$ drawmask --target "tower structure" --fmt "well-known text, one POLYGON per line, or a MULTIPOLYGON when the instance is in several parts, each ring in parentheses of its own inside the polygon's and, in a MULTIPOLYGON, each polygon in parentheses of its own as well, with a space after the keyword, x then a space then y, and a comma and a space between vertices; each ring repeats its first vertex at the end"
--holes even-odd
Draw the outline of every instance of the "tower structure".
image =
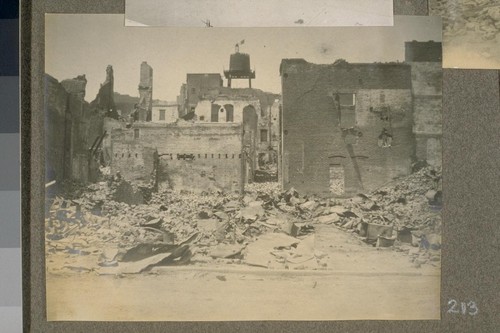
POLYGON ((231 87, 231 83, 232 79, 248 79, 249 84, 249 88, 251 88, 251 80, 255 78, 255 71, 252 71, 250 67, 250 58, 249 54, 239 52, 239 44, 235 44, 235 53, 231 54, 230 61, 229 70, 225 70, 224 74, 228 81, 228 87, 231 87))

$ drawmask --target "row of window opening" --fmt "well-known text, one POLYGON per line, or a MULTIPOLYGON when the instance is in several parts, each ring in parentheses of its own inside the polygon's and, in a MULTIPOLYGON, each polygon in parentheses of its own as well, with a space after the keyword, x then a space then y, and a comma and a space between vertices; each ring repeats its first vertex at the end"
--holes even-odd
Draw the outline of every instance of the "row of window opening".
MULTIPOLYGON (((241 159, 241 154, 175 154, 177 156, 175 156, 177 160, 193 160, 197 157, 199 159, 210 159, 208 158, 215 159, 234 159, 236 158, 241 159)), ((134 154, 136 159, 137 157, 138 159, 138 153, 133 154, 128 152, 128 158, 131 158, 134 154)), ((172 161, 174 158, 174 154, 165 154, 162 156, 166 156, 169 157, 172 161)), ((115 157, 119 158, 120 154, 119 153, 115 153, 115 157)), ((121 157, 124 158, 127 154, 123 153, 122 152, 121 157)))

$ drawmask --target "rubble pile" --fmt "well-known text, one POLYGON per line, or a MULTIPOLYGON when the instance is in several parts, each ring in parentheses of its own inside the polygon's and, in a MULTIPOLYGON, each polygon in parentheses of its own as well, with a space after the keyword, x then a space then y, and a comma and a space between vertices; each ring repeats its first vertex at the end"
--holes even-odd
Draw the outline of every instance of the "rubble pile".
POLYGON ((412 237, 420 237, 425 234, 441 234, 441 217, 440 210, 442 203, 441 178, 441 170, 429 167, 425 167, 408 176, 394 181, 393 185, 387 185, 367 195, 359 194, 352 198, 343 200, 337 199, 326 201, 319 201, 319 207, 312 215, 317 216, 317 221, 321 223, 333 223, 338 226, 357 233, 362 237, 366 237, 370 240, 376 240, 379 235, 389 239, 397 237, 399 241, 411 242, 412 237), (372 229, 375 237, 371 237, 370 233, 372 229))
POLYGON ((440 235, 440 171, 428 167, 367 195, 361 194, 349 199, 328 199, 311 196, 301 196, 294 188, 282 192, 277 183, 255 183, 247 185, 244 195, 220 192, 195 194, 185 191, 164 191, 156 194, 118 179, 96 183, 74 192, 65 199, 58 197, 47 199, 46 224, 46 243, 48 256, 58 255, 63 262, 55 265, 55 257, 51 258, 56 269, 68 268, 79 271, 96 271, 100 274, 123 274, 144 272, 155 266, 194 263, 199 265, 224 263, 241 264, 271 268, 300 269, 326 269, 327 254, 316 251, 314 247, 315 224, 332 224, 372 242, 376 240, 379 246, 392 246, 391 239, 403 229, 410 233, 407 242, 434 248, 441 240, 434 235, 440 235), (89 258, 82 262, 81 257, 89 258))

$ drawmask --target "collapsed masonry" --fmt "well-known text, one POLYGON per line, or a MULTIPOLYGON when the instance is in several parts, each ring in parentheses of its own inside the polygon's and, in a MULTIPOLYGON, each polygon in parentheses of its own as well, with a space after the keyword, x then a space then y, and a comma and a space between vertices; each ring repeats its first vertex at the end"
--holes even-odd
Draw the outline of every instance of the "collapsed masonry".
MULTIPOLYGON (((415 268, 439 266, 441 241, 441 217, 435 203, 428 200, 435 182, 441 176, 430 168, 425 168, 375 192, 346 199, 328 199, 302 195, 293 189, 282 192, 275 183, 249 185, 243 196, 233 193, 208 193, 198 194, 170 190, 152 194, 145 204, 138 202, 124 203, 121 188, 129 186, 121 179, 112 179, 73 190, 66 198, 47 198, 46 229, 47 266, 50 273, 65 273, 71 270, 81 273, 94 271, 100 274, 131 274, 149 271, 155 266, 176 265, 239 264, 277 269, 344 269, 339 259, 343 252, 340 248, 355 244, 356 252, 362 251, 362 256, 354 256, 344 264, 357 268, 374 264, 370 259, 364 260, 365 255, 375 258, 384 253, 369 245, 392 248, 409 256, 410 262, 404 265, 415 268), (332 244, 327 237, 329 231, 338 229, 346 230, 344 242, 332 244)), ((387 269, 394 269, 390 260, 387 269)))

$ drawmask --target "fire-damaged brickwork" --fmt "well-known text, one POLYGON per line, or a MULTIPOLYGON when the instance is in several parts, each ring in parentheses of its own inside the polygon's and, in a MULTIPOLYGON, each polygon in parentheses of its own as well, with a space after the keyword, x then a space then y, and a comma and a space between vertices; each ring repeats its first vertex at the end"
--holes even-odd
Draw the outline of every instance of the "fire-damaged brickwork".
POLYGON ((432 41, 426 42, 420 42, 415 41, 405 43, 406 51, 405 61, 411 65, 412 77, 413 111, 415 120, 414 131, 416 138, 416 155, 419 160, 425 160, 430 164, 434 166, 441 166, 442 154, 441 144, 442 128, 442 74, 441 51, 441 43, 432 41))
POLYGON ((395 177, 408 174, 410 170, 414 149, 411 85, 411 69, 409 65, 400 63, 378 64, 350 64, 344 61, 339 61, 332 65, 317 65, 309 63, 302 59, 284 59, 281 64, 283 100, 283 142, 282 181, 285 188, 296 187, 300 192, 344 196, 363 190, 372 190, 384 184, 395 177))
POLYGON ((180 121, 173 124, 162 124, 146 122, 136 122, 129 128, 114 129, 111 134, 112 154, 112 173, 120 172, 125 179, 154 185, 160 188, 184 189, 197 191, 222 189, 233 191, 240 191, 242 168, 242 129, 241 124, 228 123, 222 124, 205 124, 180 121))
POLYGON ((59 185, 68 180, 75 180, 83 182, 96 181, 98 174, 99 161, 98 160, 100 147, 104 136, 103 124, 105 115, 109 110, 108 105, 103 109, 99 109, 96 100, 112 102, 112 96, 105 95, 102 89, 93 104, 84 101, 86 80, 83 75, 73 79, 65 80, 61 83, 49 75, 45 75, 45 117, 45 135, 46 181, 56 180, 59 185))

